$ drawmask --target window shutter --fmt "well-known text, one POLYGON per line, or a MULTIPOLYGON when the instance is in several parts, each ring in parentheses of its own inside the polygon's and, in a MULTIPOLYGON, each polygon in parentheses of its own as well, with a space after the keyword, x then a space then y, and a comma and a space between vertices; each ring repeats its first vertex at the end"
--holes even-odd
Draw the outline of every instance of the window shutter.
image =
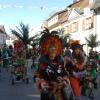
POLYGON ((94 16, 92 16, 91 19, 91 28, 94 28, 94 16))
POLYGON ((86 19, 83 19, 82 24, 82 30, 85 31, 86 23, 85 25, 86 21, 85 23, 86 19))
POLYGON ((77 22, 76 27, 76 32, 78 32, 79 24, 79 22, 77 22))

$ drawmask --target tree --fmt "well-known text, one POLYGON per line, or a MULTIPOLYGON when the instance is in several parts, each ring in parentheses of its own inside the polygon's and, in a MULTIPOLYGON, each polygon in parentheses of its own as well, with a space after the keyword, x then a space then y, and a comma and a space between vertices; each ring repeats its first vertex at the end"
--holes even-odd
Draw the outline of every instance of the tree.
POLYGON ((69 34, 65 34, 65 35, 61 37, 62 43, 64 47, 68 47, 68 43, 69 41, 67 40, 71 38, 71 35, 69 34))
MULTIPOLYGON (((28 44, 31 44, 31 41, 35 40, 38 35, 37 34, 32 37, 29 37, 29 25, 25 25, 25 24, 21 22, 19 25, 21 26, 19 27, 16 26, 16 29, 18 30, 12 29, 11 28, 11 33, 16 36, 19 40, 21 40, 25 48, 25 52, 27 53, 28 48, 28 44)), ((25 55, 26 57, 26 54, 25 55)))
POLYGON ((97 41, 97 34, 93 35, 95 34, 90 34, 88 38, 86 36, 85 39, 86 41, 88 46, 92 48, 93 50, 93 48, 98 46, 100 42, 100 41, 97 41))
POLYGON ((38 35, 39 34, 34 35, 33 37, 29 37, 29 25, 25 25, 25 24, 21 22, 20 24, 20 28, 16 26, 17 31, 13 29, 11 29, 11 33, 16 36, 16 37, 22 41, 25 47, 25 49, 29 48, 26 46, 31 43, 31 41, 35 40, 38 35))

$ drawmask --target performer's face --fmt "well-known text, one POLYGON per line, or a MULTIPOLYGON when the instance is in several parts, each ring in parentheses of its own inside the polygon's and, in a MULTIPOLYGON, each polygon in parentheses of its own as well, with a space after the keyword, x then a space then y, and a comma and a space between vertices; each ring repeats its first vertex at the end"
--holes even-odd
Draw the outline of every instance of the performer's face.
POLYGON ((80 49, 78 48, 76 48, 75 51, 76 54, 79 54, 80 53, 80 49))
POLYGON ((57 50, 55 46, 53 46, 49 48, 49 58, 52 60, 54 60, 56 56, 57 52, 57 50))

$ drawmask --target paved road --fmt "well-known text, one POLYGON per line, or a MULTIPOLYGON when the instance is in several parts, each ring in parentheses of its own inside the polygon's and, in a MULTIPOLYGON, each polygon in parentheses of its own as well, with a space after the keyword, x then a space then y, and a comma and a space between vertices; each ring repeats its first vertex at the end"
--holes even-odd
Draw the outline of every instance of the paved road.
MULTIPOLYGON (((27 85, 27 84, 20 82, 21 83, 17 83, 13 86, 11 85, 10 78, 10 74, 8 71, 7 73, 5 69, 3 69, 2 72, 0 79, 0 100, 40 100, 38 93, 38 92, 35 91, 34 82, 33 84, 32 77, 32 73, 33 73, 29 68, 28 71, 29 73, 28 74, 30 78, 30 84, 27 85)), ((100 100, 100 87, 98 90, 94 90, 95 94, 95 99, 93 100, 100 100)), ((90 100, 86 97, 82 97, 82 100, 90 100)))
POLYGON ((4 68, 2 71, 2 73, 0 79, 0 100, 39 100, 39 96, 37 92, 35 91, 34 84, 32 80, 32 77, 30 77, 30 81, 31 81, 29 85, 28 83, 28 85, 22 82, 17 83, 13 86, 12 87, 10 79, 10 75, 9 71, 8 74, 4 68))

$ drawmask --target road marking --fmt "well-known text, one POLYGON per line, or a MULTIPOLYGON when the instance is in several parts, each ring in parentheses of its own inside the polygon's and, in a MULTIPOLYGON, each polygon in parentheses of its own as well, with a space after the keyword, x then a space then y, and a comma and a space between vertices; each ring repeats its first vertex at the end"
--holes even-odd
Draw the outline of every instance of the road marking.
POLYGON ((39 99, 40 95, 36 94, 32 94, 34 95, 29 95, 27 96, 34 97, 38 97, 39 99))

